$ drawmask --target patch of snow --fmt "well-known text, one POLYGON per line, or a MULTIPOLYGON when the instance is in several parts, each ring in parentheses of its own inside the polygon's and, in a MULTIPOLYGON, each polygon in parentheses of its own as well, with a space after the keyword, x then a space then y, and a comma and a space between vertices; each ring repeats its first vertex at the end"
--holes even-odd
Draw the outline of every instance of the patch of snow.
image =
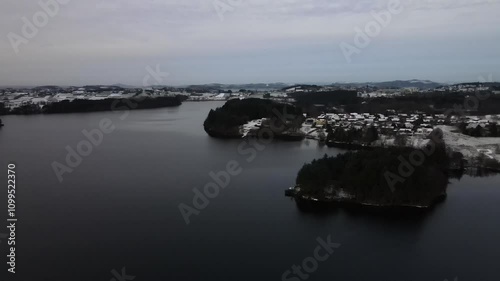
POLYGON ((462 134, 454 131, 458 130, 455 126, 436 126, 443 131, 443 138, 447 146, 454 150, 463 154, 465 158, 474 158, 478 156, 485 151, 491 151, 491 156, 500 161, 500 154, 494 155, 492 154, 500 144, 500 138, 486 137, 477 138, 462 134))

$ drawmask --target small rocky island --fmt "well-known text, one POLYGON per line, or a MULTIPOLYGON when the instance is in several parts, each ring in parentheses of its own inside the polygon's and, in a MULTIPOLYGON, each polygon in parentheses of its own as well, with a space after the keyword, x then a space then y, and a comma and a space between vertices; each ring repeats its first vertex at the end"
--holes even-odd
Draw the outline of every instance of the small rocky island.
POLYGON ((445 198, 450 171, 460 168, 460 163, 453 163, 457 161, 448 156, 445 144, 439 141, 430 140, 428 145, 420 149, 416 149, 404 147, 378 148, 340 154, 335 157, 325 157, 304 165, 298 174, 295 187, 285 191, 286 195, 301 201, 320 202, 334 204, 346 204, 388 208, 397 207, 404 207, 424 209, 430 208, 437 202, 445 198))
POLYGON ((304 139, 305 134, 300 131, 301 126, 305 119, 300 108, 293 105, 275 102, 270 100, 249 98, 244 100, 236 99, 227 101, 224 106, 211 111, 204 123, 204 128, 208 135, 215 138, 226 138, 230 139, 235 138, 267 136, 269 132, 272 132, 274 138, 293 141, 304 139), (267 135, 262 133, 268 131, 267 135))

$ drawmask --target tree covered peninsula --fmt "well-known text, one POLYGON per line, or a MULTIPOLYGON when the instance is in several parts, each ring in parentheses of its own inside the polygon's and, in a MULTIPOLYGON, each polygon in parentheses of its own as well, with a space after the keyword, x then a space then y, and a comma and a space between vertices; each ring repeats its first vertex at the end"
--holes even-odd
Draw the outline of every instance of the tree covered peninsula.
POLYGON ((237 99, 228 101, 221 107, 211 111, 204 123, 204 128, 209 136, 219 138, 241 138, 245 136, 258 136, 261 129, 271 129, 275 138, 280 138, 292 140, 299 139, 303 139, 304 135, 299 131, 304 119, 301 109, 293 105, 275 102, 270 100, 249 98, 242 100, 237 99), (258 126, 246 134, 243 129, 243 125, 251 121, 258 121, 258 126))

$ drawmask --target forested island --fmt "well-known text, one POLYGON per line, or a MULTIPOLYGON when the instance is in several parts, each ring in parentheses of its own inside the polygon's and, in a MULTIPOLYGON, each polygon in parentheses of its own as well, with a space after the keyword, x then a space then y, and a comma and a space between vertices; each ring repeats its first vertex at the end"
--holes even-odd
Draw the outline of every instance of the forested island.
POLYGON ((369 206, 384 207, 402 207, 429 208, 436 202, 446 196, 446 190, 451 169, 461 165, 453 162, 462 159, 453 159, 447 154, 445 144, 440 141, 431 140, 427 146, 418 150, 406 147, 377 148, 370 150, 363 150, 355 152, 349 152, 332 157, 325 157, 304 165, 298 173, 296 181, 296 187, 287 191, 286 194, 300 200, 318 201, 334 203, 344 203, 369 206))
POLYGON ((246 136, 259 136, 260 130, 271 129, 273 136, 278 139, 293 140, 302 140, 305 136, 300 132, 300 128, 305 119, 300 108, 293 105, 275 102, 270 100, 249 98, 244 100, 236 99, 227 101, 222 107, 210 111, 207 118, 204 123, 204 128, 208 135, 217 138, 240 138, 244 137, 245 133, 242 126, 253 120, 260 120, 258 128, 249 132, 246 136))

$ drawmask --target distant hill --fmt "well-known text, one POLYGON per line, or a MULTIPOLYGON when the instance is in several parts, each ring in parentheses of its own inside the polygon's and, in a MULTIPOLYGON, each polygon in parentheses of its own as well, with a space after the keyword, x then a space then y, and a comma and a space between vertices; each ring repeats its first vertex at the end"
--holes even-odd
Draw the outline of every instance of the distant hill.
MULTIPOLYGON (((153 88, 170 89, 169 90, 183 89, 194 92, 204 92, 236 90, 243 89, 253 91, 261 91, 284 90, 299 86, 303 89, 316 91, 319 87, 325 86, 340 87, 357 87, 355 88, 368 87, 382 89, 416 88, 424 90, 434 89, 445 86, 456 85, 476 85, 480 84, 491 87, 497 90, 500 86, 500 82, 489 82, 483 83, 479 82, 445 83, 440 83, 428 80, 423 80, 413 79, 411 80, 399 80, 380 82, 346 82, 324 83, 289 84, 280 82, 272 83, 259 83, 237 84, 224 84, 218 83, 198 84, 178 86, 158 85, 150 86, 153 88)), ((117 83, 112 85, 93 85, 64 87, 52 85, 33 87, 9 87, 18 90, 23 89, 29 89, 51 91, 56 91, 64 89, 74 89, 83 88, 89 91, 93 91, 138 89, 143 87, 117 83)), ((0 89, 6 89, 7 87, 0 87, 0 89)))
POLYGON ((295 89, 300 89, 310 91, 317 91, 321 89, 321 86, 314 85, 296 84, 298 85, 288 86, 281 89, 284 91, 286 91, 290 89, 297 88, 295 89))
POLYGON ((117 87, 121 88, 130 89, 138 88, 138 87, 130 85, 129 85, 118 83, 119 84, 114 84, 110 86, 113 87, 117 87))
POLYGON ((272 90, 276 90, 281 89, 288 86, 288 84, 280 83, 268 83, 270 84, 262 83, 258 83, 254 84, 237 84, 227 85, 228 88, 233 89, 237 89, 256 90, 263 90, 267 89, 272 90))
POLYGON ((58 91, 62 90, 62 88, 58 86, 50 85, 46 86, 42 86, 34 87, 33 90, 40 91, 58 91))
POLYGON ((336 86, 349 86, 360 87, 367 86, 381 88, 408 88, 413 87, 425 90, 428 89, 433 89, 443 85, 442 83, 439 83, 428 80, 418 80, 415 79, 411 80, 400 80, 381 82, 377 82, 355 83, 335 83, 331 85, 336 86))
POLYGON ((500 82, 471 82, 467 83, 463 83, 455 84, 456 85, 472 85, 477 86, 482 85, 488 87, 492 87, 496 88, 500 87, 500 82))
POLYGON ((87 86, 79 87, 77 88, 82 88, 86 90, 87 91, 93 92, 112 91, 119 91, 124 90, 124 88, 119 86, 109 85, 85 85, 87 86))
POLYGON ((236 89, 255 90, 278 90, 289 86, 288 84, 280 83, 261 83, 239 84, 225 84, 214 83, 210 84, 191 85, 184 87, 180 87, 183 88, 197 90, 215 91, 220 90, 232 90, 236 89))

